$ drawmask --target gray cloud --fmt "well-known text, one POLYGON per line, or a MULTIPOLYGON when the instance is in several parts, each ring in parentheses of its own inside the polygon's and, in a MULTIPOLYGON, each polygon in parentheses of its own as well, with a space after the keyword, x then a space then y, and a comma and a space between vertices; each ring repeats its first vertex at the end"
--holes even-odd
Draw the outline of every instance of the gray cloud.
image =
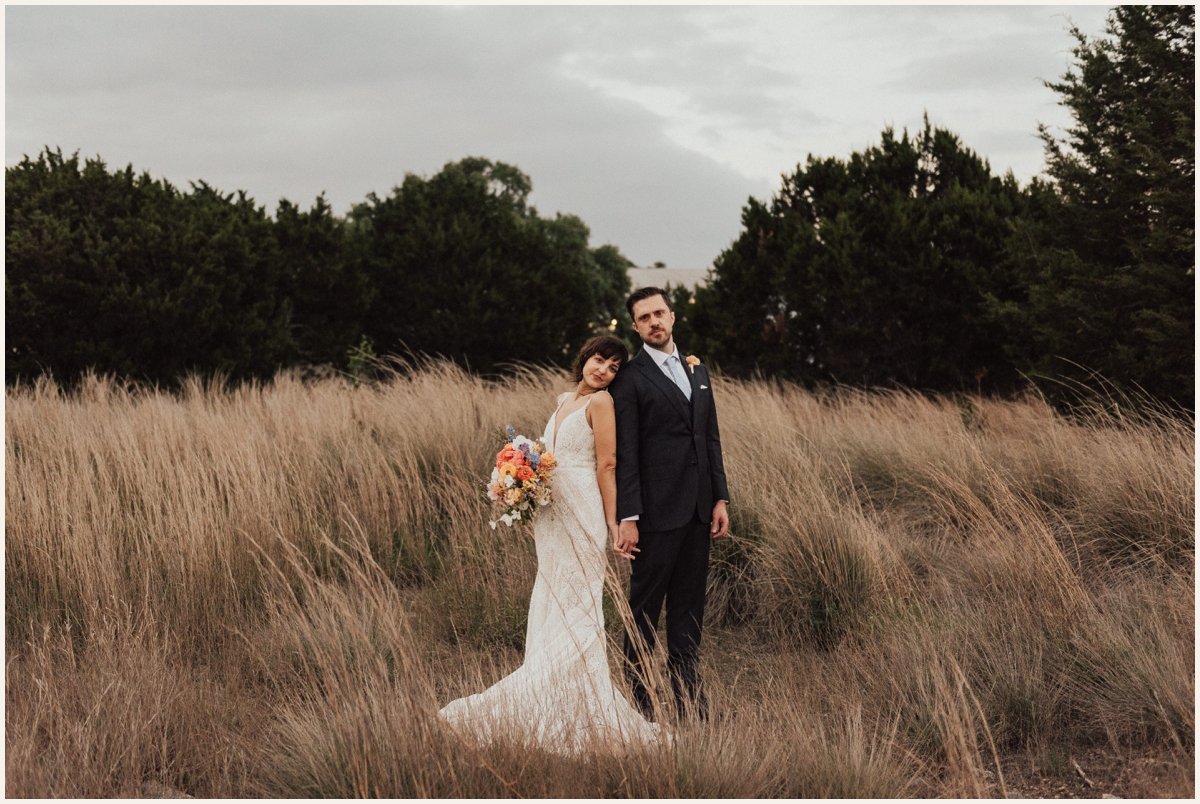
POLYGON ((386 195, 408 172, 433 173, 447 162, 472 154, 515 163, 534 178, 534 202, 546 213, 577 213, 592 227, 595 242, 614 242, 639 263, 661 258, 688 265, 706 265, 736 233, 741 203, 763 186, 665 139, 658 117, 630 102, 611 99, 562 75, 555 65, 582 30, 561 9, 548 15, 520 9, 366 8, 18 8, 8 9, 8 112, 6 161, 10 164, 48 144, 148 170, 180 184, 202 178, 225 190, 245 189, 271 209, 280 196, 305 204, 322 191, 343 211, 371 191, 386 195))
MULTIPOLYGON (((703 267, 738 234, 740 209, 748 196, 769 197, 780 175, 811 154, 841 156, 877 141, 883 124, 916 127, 924 110, 1003 170, 1012 165, 1026 178, 1042 163, 1035 123, 1062 121, 1053 95, 1036 80, 1060 76, 1071 50, 1061 9, 1017 7, 296 7, 127 7, 15 6, 6 13, 6 163, 50 145, 142 169, 182 185, 201 178, 226 191, 244 189, 271 210, 280 196, 305 205, 321 191, 342 211, 371 191, 385 194, 409 172, 431 174, 450 161, 474 154, 515 164, 532 176, 539 210, 576 213, 592 227, 594 242, 613 242, 637 262, 703 267)), ((1099 31, 1103 8, 1067 8, 1086 31, 1099 31)))
POLYGON ((1021 32, 989 37, 987 49, 978 48, 977 43, 965 43, 948 51, 920 57, 908 64, 903 73, 887 84, 894 89, 915 88, 932 93, 1025 91, 1031 85, 1040 86, 1042 80, 1058 78, 1065 69, 1065 60, 1059 55, 1040 48, 1039 42, 1021 32))

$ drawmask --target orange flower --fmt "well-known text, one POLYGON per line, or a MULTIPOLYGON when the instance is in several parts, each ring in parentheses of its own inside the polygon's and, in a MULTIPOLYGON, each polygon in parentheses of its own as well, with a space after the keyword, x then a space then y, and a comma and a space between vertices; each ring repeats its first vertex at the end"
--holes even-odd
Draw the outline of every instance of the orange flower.
POLYGON ((554 456, 551 452, 546 452, 541 455, 539 463, 539 467, 544 467, 548 470, 553 469, 556 465, 556 460, 554 456))
POLYGON ((522 481, 526 481, 532 479, 535 475, 533 469, 527 465, 522 465, 517 468, 516 475, 517 480, 522 481))
POLYGON ((498 466, 498 470, 502 478, 505 477, 515 477, 517 473, 517 468, 513 463, 505 462, 498 466))

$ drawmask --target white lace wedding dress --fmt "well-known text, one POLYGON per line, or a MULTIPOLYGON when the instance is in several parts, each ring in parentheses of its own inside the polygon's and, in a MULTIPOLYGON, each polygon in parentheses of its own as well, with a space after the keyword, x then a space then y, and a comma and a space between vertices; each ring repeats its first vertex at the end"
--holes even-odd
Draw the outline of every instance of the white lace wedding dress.
MULTIPOLYGON (((554 433, 557 408, 547 424, 543 440, 558 462, 552 481, 552 503, 537 512, 533 529, 539 568, 531 595, 523 665, 483 692, 455 700, 440 710, 439 716, 464 735, 486 743, 500 737, 531 742, 548 751, 571 755, 587 750, 610 750, 658 741, 659 726, 646 720, 613 685, 607 660, 602 597, 606 564, 607 533, 596 473, 594 437, 584 413, 591 400, 565 416, 554 433)), ((558 398, 560 408, 569 393, 558 398)))

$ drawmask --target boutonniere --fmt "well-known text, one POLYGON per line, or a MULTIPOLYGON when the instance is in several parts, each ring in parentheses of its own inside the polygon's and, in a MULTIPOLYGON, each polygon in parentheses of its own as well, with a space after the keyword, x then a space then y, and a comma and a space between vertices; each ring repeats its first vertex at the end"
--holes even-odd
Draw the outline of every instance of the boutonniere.
POLYGON ((695 367, 700 364, 701 361, 694 355, 689 355, 685 357, 685 361, 689 367, 690 372, 694 374, 695 367))

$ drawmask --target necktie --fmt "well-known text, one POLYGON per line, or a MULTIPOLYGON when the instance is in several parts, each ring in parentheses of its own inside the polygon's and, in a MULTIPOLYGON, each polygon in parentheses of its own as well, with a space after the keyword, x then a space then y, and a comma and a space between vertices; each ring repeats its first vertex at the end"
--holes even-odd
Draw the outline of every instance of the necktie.
POLYGON ((668 359, 668 372, 672 379, 684 395, 690 402, 691 396, 691 388, 677 354, 673 354, 668 359))

